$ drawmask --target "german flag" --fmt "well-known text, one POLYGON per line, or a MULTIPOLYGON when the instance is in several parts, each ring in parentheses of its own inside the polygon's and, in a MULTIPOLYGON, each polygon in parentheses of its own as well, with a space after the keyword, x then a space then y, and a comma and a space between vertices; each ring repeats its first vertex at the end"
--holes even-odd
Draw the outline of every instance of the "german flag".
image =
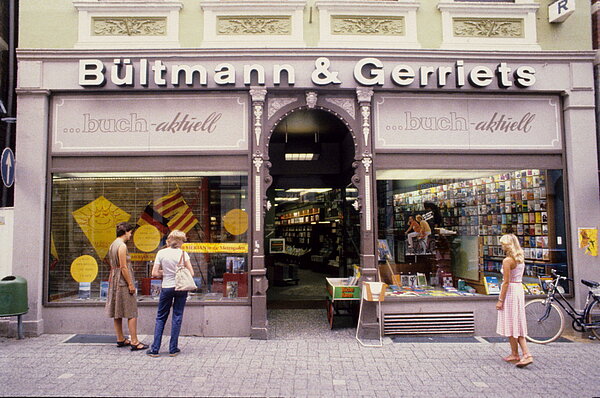
POLYGON ((168 218, 164 217, 154 209, 150 202, 145 208, 137 222, 139 226, 147 224, 152 225, 158 229, 162 234, 166 234, 169 230, 168 224, 170 220, 168 218))
POLYGON ((154 202, 154 210, 164 217, 170 218, 168 225, 169 229, 173 230, 177 229, 187 233, 199 222, 192 212, 190 207, 187 205, 179 188, 178 188, 167 195, 160 198, 154 202))

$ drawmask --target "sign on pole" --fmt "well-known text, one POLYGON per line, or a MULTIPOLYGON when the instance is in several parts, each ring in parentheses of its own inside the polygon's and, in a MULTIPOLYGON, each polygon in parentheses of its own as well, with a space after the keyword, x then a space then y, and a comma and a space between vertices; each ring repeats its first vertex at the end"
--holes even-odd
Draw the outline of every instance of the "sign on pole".
POLYGON ((5 148, 2 153, 0 160, 0 168, 2 180, 5 186, 8 188, 12 186, 14 182, 14 177, 15 157, 13 151, 9 148, 5 148))

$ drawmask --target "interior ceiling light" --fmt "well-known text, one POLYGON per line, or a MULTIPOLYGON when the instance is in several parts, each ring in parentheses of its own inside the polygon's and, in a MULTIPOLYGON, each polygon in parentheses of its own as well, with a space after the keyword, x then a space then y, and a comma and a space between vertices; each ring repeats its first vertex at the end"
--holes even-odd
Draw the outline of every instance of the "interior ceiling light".
POLYGON ((319 132, 314 132, 314 143, 306 141, 308 140, 295 138, 288 141, 287 121, 285 127, 285 161, 311 161, 318 160, 320 155, 319 132))

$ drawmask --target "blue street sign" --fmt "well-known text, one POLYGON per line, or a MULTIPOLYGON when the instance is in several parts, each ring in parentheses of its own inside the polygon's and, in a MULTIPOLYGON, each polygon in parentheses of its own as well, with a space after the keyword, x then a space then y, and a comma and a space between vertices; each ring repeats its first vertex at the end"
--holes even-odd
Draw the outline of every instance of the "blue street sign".
POLYGON ((10 187, 14 184, 15 166, 15 157, 13 151, 9 148, 5 148, 2 153, 0 160, 0 168, 2 180, 6 187, 10 187))

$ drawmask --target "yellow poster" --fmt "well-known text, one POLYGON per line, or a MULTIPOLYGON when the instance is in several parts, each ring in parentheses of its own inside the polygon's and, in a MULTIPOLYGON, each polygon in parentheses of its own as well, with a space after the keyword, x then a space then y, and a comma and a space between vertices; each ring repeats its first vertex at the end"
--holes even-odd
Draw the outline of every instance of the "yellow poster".
POLYGON ((585 249, 585 254, 592 256, 598 256, 598 228, 579 228, 578 231, 579 247, 585 249))
POLYGON ((192 253, 248 253, 248 243, 184 243, 182 247, 184 251, 192 253))
POLYGON ((157 228, 151 225, 147 224, 143 225, 136 229, 133 238, 135 246, 141 251, 146 252, 151 252, 155 250, 158 246, 160 242, 161 238, 161 234, 157 228))
POLYGON ((116 237, 116 225, 121 222, 127 221, 132 217, 104 197, 100 196, 95 200, 75 211, 72 214, 78 224, 94 248, 100 259, 103 259, 107 254, 110 245, 116 237))
POLYGON ((226 213, 223 219, 225 229, 232 235, 238 235, 242 234, 246 232, 248 228, 248 214, 244 210, 238 209, 233 209, 226 213))
POLYGON ((56 247, 55 242, 53 237, 53 233, 51 233, 51 244, 50 253, 55 260, 58 260, 59 258, 56 247))
POLYGON ((94 281, 97 275, 98 271, 98 265, 94 257, 88 255, 84 255, 77 258, 72 262, 70 270, 71 275, 75 281, 80 282, 90 282, 94 281))

